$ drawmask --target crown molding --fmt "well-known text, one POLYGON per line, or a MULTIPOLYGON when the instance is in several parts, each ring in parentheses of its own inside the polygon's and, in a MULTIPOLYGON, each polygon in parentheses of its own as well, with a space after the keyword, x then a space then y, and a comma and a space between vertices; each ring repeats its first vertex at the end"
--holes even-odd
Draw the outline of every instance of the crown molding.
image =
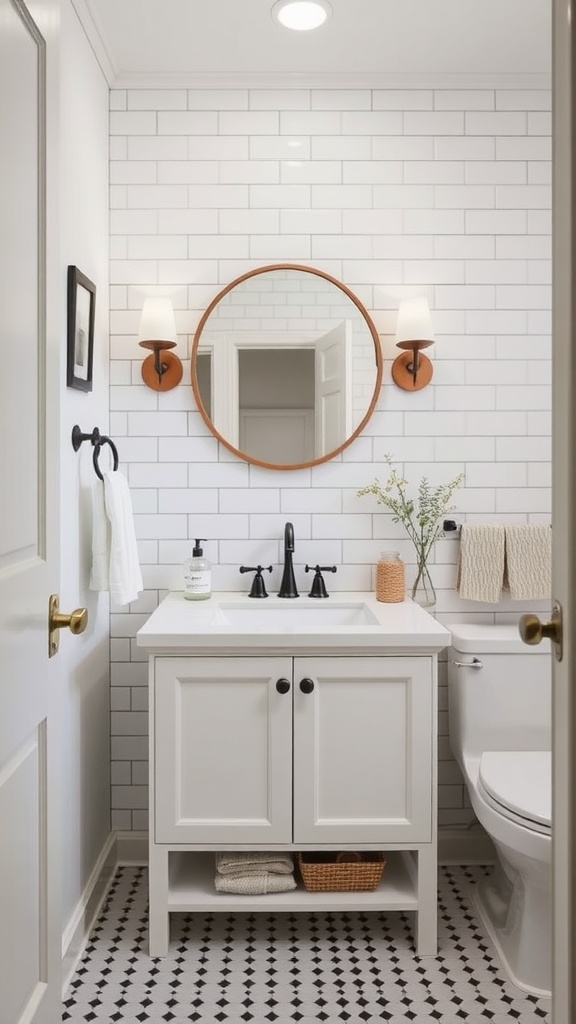
MULTIPOLYGON (((552 84, 551 74, 436 74, 409 73, 401 74, 297 74, 289 75, 280 73, 261 75, 232 73, 196 74, 133 74, 119 73, 110 84, 114 89, 340 89, 513 89, 521 90, 550 89, 552 84)), ((84 0, 73 0, 74 4, 84 3, 84 0)))
POLYGON ((85 0, 71 0, 72 6, 84 31, 90 46, 110 88, 114 87, 119 73, 112 56, 112 48, 100 21, 96 19, 91 8, 85 0))

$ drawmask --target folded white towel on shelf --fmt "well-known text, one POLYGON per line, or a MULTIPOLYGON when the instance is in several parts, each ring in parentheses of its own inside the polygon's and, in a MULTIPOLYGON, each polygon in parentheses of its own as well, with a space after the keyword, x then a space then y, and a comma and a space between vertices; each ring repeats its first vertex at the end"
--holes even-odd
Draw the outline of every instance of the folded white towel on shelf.
POLYGON ((292 874, 294 866, 290 853, 278 853, 263 851, 235 852, 219 852, 215 853, 216 870, 222 875, 251 875, 266 871, 277 874, 292 874))
POLYGON ((461 598, 480 602, 495 603, 500 599, 503 584, 505 564, 505 529, 503 525, 495 524, 464 524, 461 529, 460 551, 456 586, 461 598))
POLYGON ((218 892, 223 892, 247 895, 262 895, 268 893, 291 891, 296 888, 296 882, 293 874, 281 874, 264 870, 257 873, 248 875, 244 874, 224 875, 217 872, 215 876, 215 887, 218 892))
POLYGON ((125 476, 119 471, 105 471, 103 475, 103 486, 101 496, 95 494, 93 504, 93 557, 90 590, 109 590, 112 598, 116 604, 125 605, 136 599, 143 586, 142 576, 138 556, 130 491, 125 476), (102 515, 102 503, 105 510, 106 527, 102 515))
POLYGON ((505 527, 506 549, 506 575, 505 584, 509 589, 511 599, 518 600, 550 599, 551 594, 552 530, 548 524, 512 524, 505 527))

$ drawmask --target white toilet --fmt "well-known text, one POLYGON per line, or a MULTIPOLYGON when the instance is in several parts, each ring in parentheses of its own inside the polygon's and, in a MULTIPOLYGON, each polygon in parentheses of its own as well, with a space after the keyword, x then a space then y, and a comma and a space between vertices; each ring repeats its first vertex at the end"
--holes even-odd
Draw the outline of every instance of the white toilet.
POLYGON ((463 773, 472 807, 479 821, 493 841, 498 859, 493 872, 474 887, 474 902, 512 981, 524 990, 544 996, 551 992, 551 662, 549 641, 533 648, 522 644, 516 625, 458 624, 450 627, 452 636, 448 668, 450 745, 463 773))

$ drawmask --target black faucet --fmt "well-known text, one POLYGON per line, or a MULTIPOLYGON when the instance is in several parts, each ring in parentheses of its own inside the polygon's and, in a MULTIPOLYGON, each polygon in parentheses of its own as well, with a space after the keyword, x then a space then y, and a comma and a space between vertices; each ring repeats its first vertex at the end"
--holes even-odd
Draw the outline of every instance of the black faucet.
POLYGON ((286 522, 284 532, 284 568, 282 580, 278 595, 279 598, 295 598, 299 597, 296 585, 294 574, 292 557, 294 550, 294 531, 292 523, 286 522))

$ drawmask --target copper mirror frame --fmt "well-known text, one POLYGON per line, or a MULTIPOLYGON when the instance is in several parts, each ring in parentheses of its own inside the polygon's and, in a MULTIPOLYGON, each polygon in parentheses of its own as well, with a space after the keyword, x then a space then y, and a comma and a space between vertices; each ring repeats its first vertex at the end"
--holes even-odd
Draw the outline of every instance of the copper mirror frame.
POLYGON ((294 470, 312 467, 328 461, 337 456, 360 435, 372 416, 379 397, 383 372, 383 362, 379 337, 376 327, 366 309, 354 293, 343 283, 326 272, 303 265, 287 263, 269 265, 252 270, 236 278, 223 288, 211 302, 201 317, 194 336, 191 358, 191 383, 198 410, 211 434, 229 450, 243 461, 270 469, 294 470), (261 275, 277 271, 295 271, 308 275, 312 275, 335 287, 351 301, 367 327, 374 346, 375 377, 372 395, 365 413, 349 435, 339 444, 323 455, 299 462, 274 462, 252 455, 230 441, 214 424, 205 406, 202 398, 197 365, 200 345, 209 319, 223 299, 239 286, 261 275))

